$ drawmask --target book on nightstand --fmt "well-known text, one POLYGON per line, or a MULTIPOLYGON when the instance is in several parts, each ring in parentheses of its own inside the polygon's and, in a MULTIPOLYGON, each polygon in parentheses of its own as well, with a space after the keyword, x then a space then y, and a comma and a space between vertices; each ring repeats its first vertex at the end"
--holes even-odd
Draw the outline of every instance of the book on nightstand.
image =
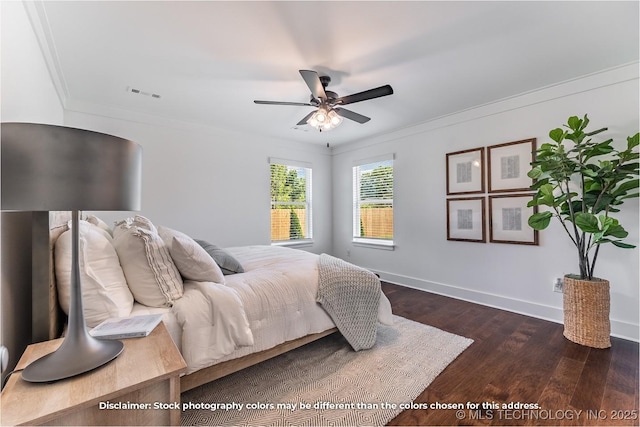
POLYGON ((108 339, 119 339, 140 337, 144 337, 150 334, 153 330, 160 322, 162 318, 162 314, 150 314, 148 315, 139 315, 122 318, 114 318, 108 319, 92 329, 89 333, 95 338, 108 339))

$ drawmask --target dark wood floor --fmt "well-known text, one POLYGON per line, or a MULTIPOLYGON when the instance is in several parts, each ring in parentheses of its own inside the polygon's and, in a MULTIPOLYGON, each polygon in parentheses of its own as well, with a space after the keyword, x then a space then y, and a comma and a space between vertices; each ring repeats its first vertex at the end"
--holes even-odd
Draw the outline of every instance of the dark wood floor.
POLYGON ((391 302, 394 314, 472 339, 474 343, 449 365, 414 402, 419 403, 464 404, 462 412, 452 409, 405 410, 388 424, 397 425, 639 425, 639 344, 612 337, 612 348, 603 350, 593 349, 575 344, 564 338, 562 325, 404 287, 383 283, 383 290, 391 302), (472 410, 467 407, 467 401, 481 409, 484 402, 502 404, 517 403, 537 404, 539 409, 499 409, 472 410))

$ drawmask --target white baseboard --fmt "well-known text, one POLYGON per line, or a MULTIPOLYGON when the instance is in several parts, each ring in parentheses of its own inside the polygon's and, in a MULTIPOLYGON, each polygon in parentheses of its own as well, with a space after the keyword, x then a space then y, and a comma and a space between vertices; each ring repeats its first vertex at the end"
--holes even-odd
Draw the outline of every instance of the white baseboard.
MULTIPOLYGON (((545 305, 465 288, 458 287, 417 278, 385 272, 370 267, 370 270, 378 273, 383 281, 411 288, 487 306, 529 316, 562 324, 563 320, 563 308, 545 305)), ((637 324, 611 319, 611 335, 639 343, 640 328, 637 324)))

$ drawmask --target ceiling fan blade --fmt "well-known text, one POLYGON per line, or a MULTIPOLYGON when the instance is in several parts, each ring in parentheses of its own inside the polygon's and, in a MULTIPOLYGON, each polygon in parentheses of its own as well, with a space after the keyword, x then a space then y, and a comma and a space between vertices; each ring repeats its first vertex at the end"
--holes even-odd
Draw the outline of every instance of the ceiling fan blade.
POLYGON ((326 94, 317 72, 309 70, 299 70, 302 77, 309 88, 314 98, 324 100, 328 99, 326 94))
POLYGON ((301 120, 295 125, 303 125, 307 124, 307 120, 317 111, 315 110, 313 111, 312 111, 308 114, 301 120))
POLYGON ((334 109, 339 116, 355 121, 361 124, 368 122, 370 119, 369 117, 353 112, 353 111, 342 108, 334 108, 334 109))
POLYGON ((367 100, 371 99, 385 96, 393 94, 393 88, 389 85, 385 85, 380 87, 349 95, 343 97, 337 98, 335 104, 340 105, 345 105, 353 103, 367 100))
POLYGON ((254 100, 254 103, 258 104, 273 105, 282 105, 303 106, 313 106, 313 105, 309 103, 291 102, 270 101, 256 100, 254 100))

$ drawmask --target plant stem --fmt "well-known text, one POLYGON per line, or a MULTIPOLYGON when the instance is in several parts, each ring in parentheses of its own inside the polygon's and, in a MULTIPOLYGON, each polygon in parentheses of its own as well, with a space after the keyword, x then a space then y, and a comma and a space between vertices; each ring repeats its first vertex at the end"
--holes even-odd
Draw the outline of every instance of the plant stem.
POLYGON ((596 261, 598 256, 599 248, 600 250, 600 245, 598 244, 597 246, 592 260, 588 278, 589 280, 593 280, 593 276, 595 268, 596 261))
MULTIPOLYGON (((583 279, 587 276, 587 263, 584 246, 585 234, 580 232, 575 222, 571 221, 573 228, 575 239, 572 239, 578 250, 579 262, 580 274, 583 279)), ((566 187, 567 201, 568 206, 570 213, 570 218, 575 218, 575 214, 573 208, 571 196, 571 192, 569 186, 569 180, 566 180, 564 183, 566 187)))
POLYGON ((561 216, 559 211, 558 211, 557 207, 554 206, 553 208, 556 214, 556 216, 559 220, 562 226, 573 243, 576 247, 578 247, 578 243, 576 241, 574 237, 569 230, 564 220, 561 216))

